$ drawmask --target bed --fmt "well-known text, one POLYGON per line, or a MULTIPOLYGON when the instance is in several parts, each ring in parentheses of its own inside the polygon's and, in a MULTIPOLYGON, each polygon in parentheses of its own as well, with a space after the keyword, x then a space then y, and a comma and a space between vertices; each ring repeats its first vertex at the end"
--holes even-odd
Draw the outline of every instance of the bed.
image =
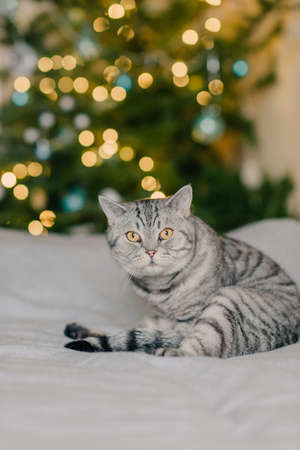
MULTIPOLYGON (((300 343, 270 352, 224 360, 213 358, 162 358, 139 353, 86 353, 70 351, 63 346, 69 340, 63 336, 64 324, 75 321, 98 330, 113 331, 135 325, 147 310, 141 299, 137 298, 128 285, 127 277, 112 260, 103 235, 85 235, 32 237, 26 233, 0 229, 0 293, 1 307, 0 330, 0 448, 4 450, 31 449, 75 449, 90 446, 94 449, 217 449, 221 448, 278 449, 300 448, 300 343)), ((261 249, 280 263, 300 286, 300 222, 281 218, 252 224, 230 233, 261 249)))

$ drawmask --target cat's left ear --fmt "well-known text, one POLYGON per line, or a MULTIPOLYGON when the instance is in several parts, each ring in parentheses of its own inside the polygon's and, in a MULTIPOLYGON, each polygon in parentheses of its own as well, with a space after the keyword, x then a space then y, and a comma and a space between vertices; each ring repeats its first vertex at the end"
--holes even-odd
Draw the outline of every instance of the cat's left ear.
POLYGON ((112 200, 109 198, 102 195, 98 196, 99 203, 101 207, 107 218, 109 225, 113 226, 118 218, 124 214, 127 210, 125 206, 126 205, 124 205, 112 200))
POLYGON ((192 201, 192 189, 191 185, 185 185, 180 189, 172 196, 168 199, 166 204, 171 207, 179 211, 183 216, 187 217, 191 214, 190 209, 192 201))

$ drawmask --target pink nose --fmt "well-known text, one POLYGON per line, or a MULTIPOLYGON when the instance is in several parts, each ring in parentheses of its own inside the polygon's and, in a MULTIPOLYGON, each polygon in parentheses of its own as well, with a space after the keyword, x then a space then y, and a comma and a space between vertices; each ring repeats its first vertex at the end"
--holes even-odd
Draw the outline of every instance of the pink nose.
POLYGON ((156 252, 156 250, 147 250, 147 252, 150 256, 152 258, 156 252))

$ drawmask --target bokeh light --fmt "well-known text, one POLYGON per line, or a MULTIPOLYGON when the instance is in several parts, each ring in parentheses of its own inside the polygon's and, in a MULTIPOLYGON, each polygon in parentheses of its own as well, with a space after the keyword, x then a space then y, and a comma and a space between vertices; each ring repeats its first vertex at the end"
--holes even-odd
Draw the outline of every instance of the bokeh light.
POLYGON ((51 94, 55 89, 55 83, 54 79, 47 77, 40 79, 39 88, 43 94, 51 94))
POLYGON ((108 9, 108 16, 113 19, 119 19, 123 17, 125 13, 124 7, 121 5, 117 3, 115 3, 111 5, 110 6, 108 9))
POLYGON ((27 175, 27 168, 24 164, 20 163, 17 163, 13 168, 12 170, 14 174, 15 174, 17 178, 22 179, 26 177, 27 175))
POLYGON ((188 45, 195 45, 198 41, 199 37, 197 32, 196 31, 192 29, 187 29, 189 30, 184 31, 182 35, 182 42, 188 45))
POLYGON ((27 91, 30 87, 31 84, 29 79, 28 78, 24 76, 19 76, 21 77, 16 78, 14 82, 14 86, 15 90, 22 93, 27 91))
POLYGON ((128 25, 123 25, 118 29, 117 34, 117 35, 123 38, 127 41, 129 41, 131 38, 132 40, 135 35, 135 33, 133 29, 133 28, 128 25))
POLYGON ((114 64, 120 69, 124 72, 128 72, 130 70, 132 66, 132 62, 130 58, 122 55, 122 56, 115 60, 114 64))
POLYGON ((208 91, 202 90, 204 91, 201 91, 197 94, 196 99, 197 101, 200 105, 205 106, 209 104, 211 100, 211 95, 208 91))
POLYGON ((95 136, 93 132, 89 130, 85 130, 81 131, 78 137, 79 143, 83 146, 87 147, 92 145, 93 144, 95 140, 95 136))
POLYGON ((108 93, 107 89, 103 86, 97 86, 97 87, 93 89, 92 93, 92 97, 93 97, 95 101, 100 102, 105 101, 108 97, 108 93))
POLYGON ((173 64, 171 69, 174 76, 177 77, 184 77, 187 73, 188 70, 187 65, 183 62, 177 61, 179 62, 177 62, 173 64))
POLYGON ((142 188, 147 191, 152 191, 156 189, 157 183, 155 178, 151 176, 147 176, 142 179, 141 184, 142 188))
POLYGON ((37 220, 32 220, 28 225, 28 230, 31 235, 36 236, 40 235, 42 234, 44 229, 42 224, 41 222, 37 220))
POLYGON ((14 195, 16 199, 21 200, 25 200, 28 196, 29 195, 29 191, 27 186, 23 184, 18 184, 14 187, 13 191, 13 195, 14 195))
POLYGON ((54 63, 53 59, 51 59, 47 57, 43 57, 39 59, 38 63, 38 67, 41 72, 47 72, 53 69, 54 67, 54 63))
POLYGON ((238 60, 234 62, 233 67, 233 72, 236 76, 241 78, 247 75, 249 68, 248 63, 244 60, 238 60))
POLYGON ((222 81, 218 79, 216 79, 211 81, 210 81, 208 85, 209 91, 214 95, 220 95, 222 94, 224 89, 224 85, 222 81))
POLYGON ((84 166, 89 167, 95 166, 97 162, 97 156, 95 152, 90 150, 85 152, 84 152, 81 157, 81 161, 84 166))
POLYGON ((62 68, 62 57, 59 55, 55 55, 51 57, 53 64, 53 69, 57 70, 62 68))
POLYGON ((77 62, 75 57, 71 55, 67 55, 63 57, 62 61, 62 65, 64 69, 70 71, 68 70, 73 70, 76 66, 76 64, 77 62))
POLYGON ((33 177, 37 177, 41 175, 43 171, 43 168, 41 164, 37 162, 32 162, 28 164, 27 171, 28 169, 28 174, 33 177))
POLYGON ((173 83, 178 87, 183 87, 187 86, 190 80, 188 75, 187 75, 183 77, 178 77, 174 76, 173 79, 173 83))
POLYGON ((211 17, 206 20, 204 25, 207 30, 211 32, 219 32, 221 28, 221 22, 218 18, 214 17, 211 17))
POLYGON ((106 18, 102 17, 98 17, 94 20, 93 25, 93 27, 96 32, 102 32, 108 29, 109 27, 109 20, 106 18))
POLYGON ((102 136, 104 141, 110 142, 114 142, 117 141, 118 137, 118 133, 115 129, 109 128, 104 131, 102 136))
POLYGON ((154 162, 152 158, 150 157, 144 156, 146 157, 142 157, 139 161, 139 166, 141 170, 146 171, 150 171, 152 170, 154 166, 154 162))
POLYGON ((124 8, 126 10, 132 10, 136 8, 136 5, 135 0, 121 0, 120 3, 124 8))
POLYGON ((89 81, 84 77, 78 77, 74 80, 73 84, 74 90, 79 93, 84 93, 88 90, 89 86, 89 81))
POLYGON ((121 160, 126 161, 126 162, 130 161, 134 158, 135 154, 134 150, 130 147, 129 146, 125 146, 121 148, 119 155, 121 160))
POLYGON ((122 87, 118 86, 114 86, 111 91, 111 95, 112 99, 118 102, 123 101, 126 97, 126 90, 122 87))
POLYGON ((167 196, 161 191, 155 191, 151 194, 150 198, 153 199, 165 198, 167 196))
POLYGON ((10 188, 14 187, 17 181, 16 176, 13 172, 8 171, 1 175, 1 184, 6 188, 10 188))
POLYGON ((73 87, 73 82, 72 78, 68 77, 69 76, 64 76, 59 79, 58 84, 59 89, 64 93, 68 93, 72 91, 73 87))
POLYGON ((221 5, 221 1, 223 0, 206 0, 206 2, 210 5, 215 6, 219 6, 221 5))
POLYGON ((47 227, 48 228, 52 227, 55 223, 56 215, 52 210, 45 210, 40 213, 39 218, 43 226, 47 227))
POLYGON ((153 82, 153 76, 149 73, 145 72, 141 74, 140 74, 138 78, 138 84, 141 88, 145 89, 151 86, 153 82))

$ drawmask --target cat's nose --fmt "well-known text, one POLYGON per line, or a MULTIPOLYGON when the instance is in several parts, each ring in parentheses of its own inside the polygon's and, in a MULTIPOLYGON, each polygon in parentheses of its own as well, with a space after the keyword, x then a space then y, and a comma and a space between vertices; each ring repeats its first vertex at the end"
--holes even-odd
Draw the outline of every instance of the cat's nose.
POLYGON ((153 257, 156 252, 156 250, 148 250, 145 252, 149 254, 152 259, 153 257))

